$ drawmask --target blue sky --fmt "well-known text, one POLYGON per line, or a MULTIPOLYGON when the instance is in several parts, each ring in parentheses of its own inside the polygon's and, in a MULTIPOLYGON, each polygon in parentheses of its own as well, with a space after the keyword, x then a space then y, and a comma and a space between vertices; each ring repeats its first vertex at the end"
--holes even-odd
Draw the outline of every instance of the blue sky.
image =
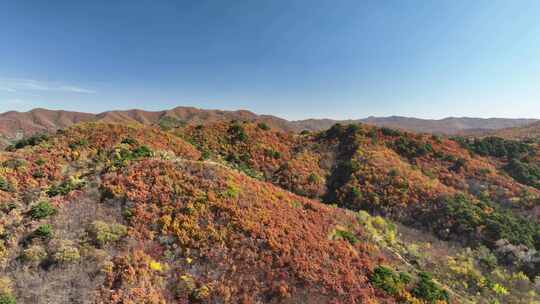
POLYGON ((157 1, 59 1, 6 0, 0 6, 0 112, 11 110, 26 110, 37 107, 95 112, 108 110, 138 108, 158 111, 180 105, 224 109, 243 109, 295 119, 312 117, 347 118, 395 115, 435 118, 451 116, 500 117, 540 117, 540 1, 373 1, 347 0, 157 1))

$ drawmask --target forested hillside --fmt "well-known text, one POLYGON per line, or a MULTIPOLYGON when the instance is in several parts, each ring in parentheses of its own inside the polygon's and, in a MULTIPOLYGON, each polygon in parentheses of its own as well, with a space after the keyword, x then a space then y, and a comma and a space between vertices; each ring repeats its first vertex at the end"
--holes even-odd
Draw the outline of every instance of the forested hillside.
POLYGON ((81 123, 52 133, 35 135, 13 143, 0 154, 0 303, 438 303, 534 303, 540 300, 536 291, 540 269, 540 207, 540 149, 536 142, 489 137, 476 139, 418 134, 360 124, 335 125, 325 131, 288 133, 268 125, 265 121, 232 120, 203 124, 160 123, 154 126, 96 123, 81 123))

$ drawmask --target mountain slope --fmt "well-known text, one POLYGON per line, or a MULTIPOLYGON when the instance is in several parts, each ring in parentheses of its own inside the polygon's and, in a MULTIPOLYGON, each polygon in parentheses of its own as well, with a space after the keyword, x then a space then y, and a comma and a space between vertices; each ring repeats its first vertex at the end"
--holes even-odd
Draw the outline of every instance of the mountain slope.
MULTIPOLYGON (((375 246, 360 240, 364 232, 354 213, 322 204, 249 177, 220 164, 197 161, 201 154, 193 147, 175 136, 148 128, 93 123, 71 127, 37 144, 1 154, 0 229, 0 300, 21 303, 253 303, 259 302, 272 303, 394 303, 396 298, 374 289, 369 277, 375 266, 386 260, 375 246)), ((413 297, 405 289, 401 296, 413 297)))
POLYGON ((28 112, 17 112, 13 111, 0 114, 0 133, 8 137, 12 138, 16 136, 17 132, 21 131, 25 135, 31 135, 39 132, 50 131, 67 127, 79 122, 93 120, 94 114, 65 111, 57 111, 42 109, 35 109, 28 112))
POLYGON ((336 125, 322 132, 298 134, 280 131, 260 122, 222 121, 204 125, 184 124, 149 127, 138 124, 81 123, 50 135, 25 139, 0 155, 0 299, 17 299, 18 303, 494 303, 532 303, 539 300, 534 281, 539 274, 540 222, 540 176, 534 172, 540 163, 538 146, 526 142, 485 139, 469 142, 364 125, 336 125))
MULTIPOLYGON (((519 183, 511 177, 500 173, 504 164, 503 160, 472 154, 458 142, 452 140, 429 135, 419 135, 386 128, 377 128, 367 125, 335 126, 326 131, 312 134, 296 135, 266 128, 264 125, 252 123, 232 123, 228 122, 202 126, 187 126, 174 131, 179 136, 194 144, 206 157, 227 162, 252 175, 276 183, 285 188, 303 195, 322 198, 333 201, 340 196, 339 192, 356 188, 363 190, 369 185, 345 185, 351 176, 341 176, 340 167, 351 166, 350 175, 359 172, 358 182, 371 184, 370 191, 381 185, 390 186, 389 182, 408 189, 402 197, 405 201, 426 200, 430 195, 452 194, 463 191, 477 197, 484 186, 497 186, 499 191, 490 191, 489 196, 494 201, 507 202, 520 196, 521 192, 526 191, 540 196, 539 190, 519 183)), ((346 196, 340 199, 350 204, 356 200, 346 196)), ((382 189, 383 195, 389 195, 388 190, 382 189)), ((395 201, 394 197, 385 201, 395 201)), ((373 196, 372 192, 365 195, 373 196)))
MULTIPOLYGON (((539 269, 535 266, 540 237, 539 231, 540 175, 534 175, 528 171, 540 166, 538 147, 533 144, 510 141, 483 141, 474 145, 430 135, 419 135, 386 128, 377 128, 366 125, 336 125, 323 132, 299 135, 286 134, 255 123, 220 123, 206 126, 187 126, 173 132, 191 142, 202 152, 202 156, 240 170, 253 177, 271 182, 300 195, 314 198, 351 210, 367 210, 370 214, 381 215, 435 236, 437 239, 479 249, 478 253, 462 253, 472 264, 468 266, 475 273, 476 291, 482 290, 483 298, 498 298, 481 286, 481 280, 496 280, 489 269, 483 268, 480 256, 488 252, 500 259, 499 267, 510 267, 504 271, 526 277, 525 272, 531 277, 535 277, 539 269), (509 259, 508 250, 517 256, 509 259)), ((454 282, 457 268, 446 269, 437 265, 438 277, 466 293, 470 290, 454 282)), ((504 303, 521 303, 514 300, 525 296, 507 294, 504 298, 504 303)), ((450 253, 446 258, 455 261, 463 261, 450 253)), ((404 249, 406 255, 416 254, 404 249)), ((483 302, 473 297, 471 302, 483 302)), ((438 254, 432 252, 432 259, 438 254)))

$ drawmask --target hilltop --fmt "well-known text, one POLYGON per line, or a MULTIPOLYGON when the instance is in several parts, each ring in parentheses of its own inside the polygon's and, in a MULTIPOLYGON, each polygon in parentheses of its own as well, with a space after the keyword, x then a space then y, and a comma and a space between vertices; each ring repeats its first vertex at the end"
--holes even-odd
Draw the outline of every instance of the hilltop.
MULTIPOLYGON (((149 117, 132 112, 128 117, 118 113, 109 116, 124 123, 83 122, 47 135, 37 135, 18 141, 0 155, 0 299, 20 303, 532 303, 540 299, 534 288, 540 271, 539 255, 540 243, 540 147, 535 143, 491 137, 474 139, 418 134, 364 124, 336 124, 323 131, 286 132, 263 121, 217 119, 206 124, 164 123, 147 126, 148 122, 133 125, 131 118, 143 121, 149 117)), ((250 116, 242 111, 235 115, 250 116)))

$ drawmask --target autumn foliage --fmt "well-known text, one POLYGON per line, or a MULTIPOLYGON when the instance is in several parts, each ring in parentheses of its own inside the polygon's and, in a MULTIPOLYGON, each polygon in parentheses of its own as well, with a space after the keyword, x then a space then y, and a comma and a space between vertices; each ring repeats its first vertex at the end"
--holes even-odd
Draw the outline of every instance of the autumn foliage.
MULTIPOLYGON (((477 295, 510 303, 526 294, 531 300, 537 297, 531 286, 540 272, 537 251, 540 247, 538 169, 540 165, 536 144, 498 139, 467 141, 362 125, 336 125, 324 132, 296 134, 278 131, 261 122, 234 121, 203 125, 192 125, 167 121, 155 126, 90 123, 76 125, 56 133, 29 138, 0 153, 0 273, 6 289, 0 288, 0 296, 24 303, 86 297, 97 303, 457 303, 465 298, 478 299, 477 295), (456 256, 451 256, 450 270, 428 273, 430 267, 420 263, 424 258, 409 240, 401 241, 394 222, 447 244, 479 253, 464 267, 456 256), (78 287, 51 294, 43 278, 48 276, 60 282, 78 281, 78 287), (455 283, 465 273, 474 284, 464 286, 455 283), (25 292, 28 286, 40 286, 36 291, 25 292), (509 286, 522 286, 521 290, 511 290, 509 286), (505 285, 508 277, 517 282, 505 285)), ((431 260, 442 261, 441 257, 429 256, 431 260)))

